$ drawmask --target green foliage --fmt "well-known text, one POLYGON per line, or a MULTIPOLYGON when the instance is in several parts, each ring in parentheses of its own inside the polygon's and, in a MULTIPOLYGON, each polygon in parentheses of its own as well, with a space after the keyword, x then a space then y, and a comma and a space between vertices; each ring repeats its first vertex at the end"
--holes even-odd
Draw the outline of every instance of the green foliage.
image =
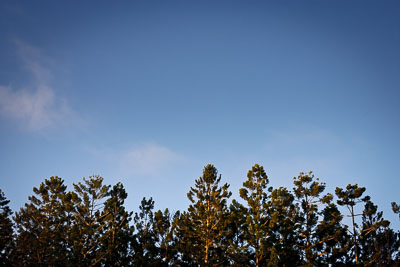
POLYGON ((123 183, 118 183, 109 191, 109 198, 105 203, 102 215, 104 218, 104 228, 102 228, 102 233, 100 253, 103 257, 101 263, 106 266, 127 266, 131 260, 131 254, 130 252, 133 248, 134 243, 133 240, 133 235, 134 227, 129 223, 132 219, 132 212, 125 211, 124 202, 127 197, 127 194, 122 184, 123 183))
POLYGON ((165 209, 163 213, 161 210, 156 211, 154 214, 153 230, 155 235, 156 241, 156 245, 158 249, 158 254, 157 258, 158 262, 157 266, 169 266, 174 264, 177 260, 177 250, 176 245, 177 241, 176 234, 176 222, 179 217, 179 212, 175 213, 174 215, 170 214, 169 210, 165 209))
POLYGON ((153 229, 154 221, 153 208, 154 210, 154 202, 151 197, 150 199, 142 198, 141 204, 139 208, 140 212, 135 214, 134 220, 137 232, 135 236, 137 244, 134 256, 134 261, 136 266, 155 266, 156 264, 157 249, 156 244, 156 237, 153 229))
POLYGON ((228 245, 223 242, 227 229, 227 199, 232 195, 228 190, 229 184, 219 185, 222 176, 218 176, 217 170, 213 165, 209 164, 203 169, 203 174, 199 179, 195 180, 195 186, 191 188, 187 195, 191 203, 187 212, 183 213, 179 221, 178 230, 180 233, 180 247, 182 250, 184 260, 203 266, 209 266, 227 264, 225 256, 225 252, 228 245))
POLYGON ((293 189, 298 205, 298 216, 297 243, 299 248, 302 253, 302 261, 308 266, 322 265, 323 260, 321 256, 323 255, 322 251, 326 242, 335 237, 332 235, 327 235, 323 236, 318 230, 318 220, 320 213, 319 207, 330 203, 333 197, 331 194, 323 195, 322 194, 325 189, 325 183, 319 182, 319 178, 315 178, 311 170, 308 174, 301 172, 298 177, 294 177, 294 182, 295 187, 293 189))
POLYGON ((297 237, 296 233, 298 228, 298 223, 297 210, 294 204, 294 197, 284 186, 276 189, 271 192, 270 202, 269 204, 271 211, 271 218, 268 225, 273 234, 273 240, 269 243, 265 244, 265 247, 271 252, 269 256, 268 263, 275 263, 269 266, 297 266, 301 265, 301 260, 300 253, 296 245, 297 243, 297 237))
POLYGON ((384 239, 385 235, 381 236, 383 232, 385 232, 390 223, 386 220, 383 219, 383 212, 378 212, 378 207, 371 202, 370 200, 365 203, 363 214, 362 212, 362 225, 360 233, 359 241, 360 247, 360 261, 367 265, 375 264, 382 265, 388 257, 387 253, 390 253, 390 248, 385 250, 385 246, 381 243, 377 242, 379 236, 384 239))
POLYGON ((360 187, 356 184, 354 185, 348 184, 345 190, 341 188, 336 188, 335 192, 338 198, 337 205, 344 206, 348 209, 349 213, 347 216, 351 218, 351 228, 346 227, 352 236, 351 242, 350 242, 349 246, 351 250, 349 252, 353 255, 355 264, 359 264, 359 237, 360 233, 359 230, 359 226, 356 221, 356 217, 362 215, 356 213, 355 210, 356 205, 363 202, 369 201, 370 197, 368 196, 361 198, 366 189, 365 187, 360 187))
POLYGON ((109 190, 110 186, 103 185, 103 178, 96 175, 95 176, 91 176, 87 179, 83 178, 83 183, 73 184, 75 191, 72 198, 74 206, 73 212, 74 218, 74 223, 72 227, 70 238, 70 243, 73 255, 72 262, 74 265, 81 266, 94 266, 99 265, 107 253, 102 249, 102 245, 104 237, 102 233, 105 229, 106 225, 106 217, 108 214, 103 211, 106 199, 109 195, 109 190))
POLYGON ((71 229, 71 216, 70 209, 71 194, 66 192, 66 187, 63 180, 58 177, 52 177, 42 182, 39 188, 33 187, 34 195, 29 198, 29 202, 15 215, 16 228, 18 235, 16 240, 15 261, 24 265, 41 266, 69 265, 69 261, 71 254, 68 248, 67 235, 71 229))
POLYGON ((323 241, 323 247, 320 253, 320 261, 321 265, 327 265, 344 264, 348 262, 346 258, 349 247, 348 241, 350 237, 347 230, 347 227, 343 227, 342 222, 343 217, 335 203, 329 202, 324 208, 321 213, 322 219, 318 224, 316 231, 319 240, 323 241))
POLYGON ((246 237, 249 235, 247 226, 245 228, 247 210, 244 206, 235 200, 233 200, 229 208, 229 212, 227 228, 227 232, 225 238, 228 245, 228 248, 226 252, 229 256, 229 262, 231 266, 243 266, 247 264, 252 260, 253 256, 253 252, 249 250, 249 247, 246 241, 246 237))
POLYGON ((369 196, 362 197, 367 188, 363 187, 358 187, 357 184, 353 185, 348 184, 345 190, 337 187, 335 192, 339 199, 337 201, 338 204, 347 208, 349 212, 348 216, 351 218, 351 228, 345 228, 348 230, 352 237, 349 247, 348 255, 353 255, 355 265, 363 262, 366 264, 373 264, 379 257, 379 252, 373 245, 378 230, 382 227, 388 227, 390 223, 382 218, 382 212, 377 212, 377 207, 370 200, 369 196), (358 214, 355 209, 358 203, 365 203, 363 212, 358 214), (362 216, 362 227, 356 222, 356 217, 362 216))
POLYGON ((248 172, 247 179, 243 184, 244 188, 241 188, 239 192, 242 199, 246 201, 247 205, 245 213, 245 220, 241 226, 247 230, 244 235, 244 239, 246 242, 247 249, 253 252, 251 256, 251 261, 257 266, 265 265, 266 259, 269 253, 267 248, 271 238, 271 232, 269 226, 269 222, 271 221, 270 210, 270 206, 268 205, 269 195, 266 193, 272 191, 272 187, 267 188, 269 181, 263 167, 256 164, 248 172))

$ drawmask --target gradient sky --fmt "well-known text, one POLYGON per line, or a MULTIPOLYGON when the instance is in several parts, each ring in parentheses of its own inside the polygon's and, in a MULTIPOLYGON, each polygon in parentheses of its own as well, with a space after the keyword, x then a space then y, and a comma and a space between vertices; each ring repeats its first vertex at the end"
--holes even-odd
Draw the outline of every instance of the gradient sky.
POLYGON ((302 171, 312 170, 322 181, 326 181, 328 192, 353 182, 367 188, 367 192, 396 228, 400 228, 399 218, 391 213, 390 201, 400 202, 399 156, 400 146, 400 1, 97 1, 6 1, 0 3, 0 187, 11 201, 12 210, 18 210, 32 193, 32 188, 53 174, 62 177, 69 186, 92 174, 100 174, 108 185, 122 181, 129 195, 126 206, 136 212, 142 197, 153 197, 157 208, 186 209, 188 202, 186 194, 207 163, 213 163, 222 175, 222 181, 229 183, 236 199, 249 168, 255 163, 263 164, 269 176, 271 185, 292 187, 292 178, 302 171))

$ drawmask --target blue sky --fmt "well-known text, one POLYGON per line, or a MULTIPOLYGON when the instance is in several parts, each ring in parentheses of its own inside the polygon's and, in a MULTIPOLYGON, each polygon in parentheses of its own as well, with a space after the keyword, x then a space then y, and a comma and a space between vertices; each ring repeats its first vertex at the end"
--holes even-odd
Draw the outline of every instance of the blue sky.
POLYGON ((303 171, 311 170, 327 184, 329 192, 353 182, 367 187, 367 192, 396 229, 400 227, 399 220, 390 210, 390 201, 400 202, 398 173, 400 142, 398 137, 400 128, 400 4, 396 1, 97 1, 1 1, 0 9, 0 187, 11 201, 11 206, 15 211, 26 202, 34 186, 53 175, 62 176, 69 185, 93 174, 101 174, 109 185, 122 181, 129 194, 127 207, 136 212, 142 196, 154 197, 157 208, 185 209, 188 204, 186 194, 207 163, 213 163, 222 175, 222 181, 230 184, 235 197, 253 163, 264 164, 272 185, 292 187, 292 177, 303 171))

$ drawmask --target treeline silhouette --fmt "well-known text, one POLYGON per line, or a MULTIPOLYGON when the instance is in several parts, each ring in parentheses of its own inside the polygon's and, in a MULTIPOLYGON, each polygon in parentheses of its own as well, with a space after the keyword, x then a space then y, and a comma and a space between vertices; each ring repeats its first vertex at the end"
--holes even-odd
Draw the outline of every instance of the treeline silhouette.
MULTIPOLYGON (((400 266, 400 234, 389 227, 391 223, 383 218, 383 214, 365 193, 366 189, 355 184, 336 189, 334 193, 325 193, 325 184, 311 173, 301 173, 294 178, 292 191, 284 187, 272 188, 263 167, 256 164, 249 171, 240 191, 240 202, 235 200, 229 201, 231 194, 228 184, 220 184, 221 177, 212 164, 205 166, 202 174, 190 189, 187 196, 191 203, 187 210, 171 213, 168 209, 154 211, 154 200, 144 198, 136 212, 127 211, 123 204, 128 195, 121 183, 111 186, 103 184, 103 177, 93 176, 73 185, 73 190, 69 192, 62 178, 52 176, 33 189, 34 195, 30 196, 27 203, 13 217, 5 195, 0 190, 1 232, 0 248, 1 258, 0 264, 4 266, 330 266, 400 266)), ((400 206, 392 202, 393 211, 399 214, 400 206)))

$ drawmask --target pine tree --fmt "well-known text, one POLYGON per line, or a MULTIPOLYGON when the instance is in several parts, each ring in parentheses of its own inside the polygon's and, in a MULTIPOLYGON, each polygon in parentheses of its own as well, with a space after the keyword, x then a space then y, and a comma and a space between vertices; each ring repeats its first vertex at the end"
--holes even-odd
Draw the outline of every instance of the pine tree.
POLYGON ((294 177, 294 183, 295 187, 293 189, 298 205, 299 210, 298 219, 300 223, 297 231, 298 237, 298 244, 300 249, 303 253, 303 260, 307 266, 314 266, 320 264, 319 256, 322 256, 321 251, 326 241, 335 237, 325 236, 318 236, 317 230, 319 214, 319 206, 330 203, 333 197, 331 194, 321 195, 325 189, 325 183, 319 182, 319 178, 315 178, 314 174, 310 171, 309 173, 300 173, 298 177, 294 177))
POLYGON ((369 200, 365 204, 364 210, 362 214, 362 225, 360 233, 359 241, 360 245, 360 262, 366 265, 377 264, 379 263, 382 264, 382 260, 388 260, 388 256, 387 253, 392 249, 388 249, 386 245, 379 242, 378 236, 384 231, 384 228, 388 230, 389 221, 383 219, 383 211, 378 212, 378 207, 369 200), (386 246, 386 250, 384 249, 386 246))
POLYGON ((225 183, 221 188, 219 184, 222 176, 218 176, 217 170, 213 165, 209 164, 203 169, 203 174, 199 179, 195 180, 195 186, 191 188, 187 195, 191 203, 187 212, 182 214, 178 230, 180 233, 180 241, 184 260, 192 261, 189 263, 203 266, 226 265, 227 261, 225 252, 228 246, 223 242, 227 227, 227 199, 231 196, 231 192, 228 191, 229 185, 225 183))
POLYGON ((30 203, 26 203, 24 207, 16 214, 15 219, 18 234, 16 246, 16 261, 23 265, 48 266, 68 266, 69 262, 70 252, 68 246, 66 234, 70 231, 70 223, 71 219, 68 206, 70 206, 71 194, 66 192, 66 187, 63 180, 58 177, 52 177, 42 182, 39 188, 33 187, 34 195, 29 197, 30 203))
POLYGON ((342 221, 343 217, 335 203, 329 202, 322 211, 321 215, 323 219, 318 223, 317 230, 317 235, 319 238, 319 240, 324 240, 324 244, 323 249, 321 253, 321 265, 326 265, 345 264, 346 262, 347 255, 349 243, 348 240, 351 238, 348 233, 347 228, 342 225, 342 221))
POLYGON ((69 242, 72 249, 73 257, 71 263, 76 266, 97 266, 104 258, 107 252, 101 249, 101 246, 104 238, 103 232, 106 227, 106 218, 108 214, 104 212, 104 206, 109 195, 109 185, 103 185, 103 178, 97 175, 94 176, 90 176, 88 179, 83 178, 83 183, 74 184, 73 202, 74 206, 73 226, 69 236, 69 242))
POLYGON ((297 230, 299 226, 299 222, 297 214, 297 210, 294 204, 294 196, 283 186, 272 191, 269 203, 271 218, 268 226, 271 230, 272 245, 268 245, 264 246, 269 250, 268 266, 298 266, 302 263, 299 250, 297 247, 297 230))
POLYGON ((158 258, 158 266, 169 266, 175 263, 177 257, 176 240, 175 231, 176 225, 175 221, 179 216, 179 212, 175 213, 174 215, 170 214, 169 210, 165 209, 163 213, 161 210, 156 211, 154 214, 153 230, 155 235, 156 240, 156 244, 158 251, 157 260, 158 258))
POLYGON ((235 200, 233 200, 229 208, 229 212, 227 228, 227 233, 224 237, 229 245, 226 252, 229 258, 229 262, 230 266, 245 266, 249 264, 252 259, 253 253, 251 253, 248 246, 245 238, 249 235, 248 230, 245 226, 246 221, 247 209, 240 203, 235 200))
POLYGON ((101 246, 99 255, 105 255, 101 263, 105 266, 127 266, 131 260, 130 250, 133 249, 133 235, 134 227, 129 224, 132 218, 132 212, 125 211, 124 202, 127 197, 127 194, 122 184, 123 183, 117 183, 109 192, 110 197, 106 200, 103 211, 101 216, 104 217, 104 222, 105 226, 102 230, 101 246))
POLYGON ((359 263, 360 253, 362 248, 360 248, 360 241, 363 237, 365 240, 367 236, 376 231, 379 227, 384 226, 382 227, 388 226, 388 221, 382 219, 382 215, 381 214, 376 217, 374 216, 376 212, 376 207, 372 203, 369 196, 362 197, 366 189, 365 187, 358 187, 357 183, 354 185, 348 184, 345 191, 340 188, 336 188, 336 194, 339 199, 337 201, 338 205, 344 206, 348 209, 349 213, 348 215, 351 219, 351 229, 348 229, 352 237, 350 245, 351 250, 349 251, 353 256, 355 265, 359 263), (365 203, 365 210, 361 213, 356 213, 356 206, 360 203, 365 203), (357 216, 363 216, 364 223, 361 228, 356 220, 357 216))
POLYGON ((149 199, 143 198, 139 207, 140 212, 135 214, 134 220, 136 228, 136 244, 134 258, 134 266, 156 266, 157 249, 156 244, 156 237, 153 229, 154 221, 154 216, 153 212, 154 206, 154 202, 152 198, 149 199))
POLYGON ((6 199, 6 198, 2 190, 0 188, 0 266, 10 266, 11 262, 10 260, 12 255, 11 254, 14 246, 14 242, 13 223, 11 217, 12 212, 8 205, 10 201, 6 199))
POLYGON ((242 226, 247 228, 247 233, 244 238, 248 245, 248 249, 253 252, 253 258, 252 260, 256 267, 264 265, 266 257, 268 257, 267 252, 268 251, 264 246, 271 246, 270 242, 271 234, 269 230, 270 214, 270 210, 268 203, 269 195, 266 193, 272 191, 272 187, 267 188, 269 181, 263 167, 256 164, 248 171, 247 178, 248 178, 243 184, 244 188, 239 189, 241 198, 245 200, 247 204, 246 211, 246 220, 242 226))
POLYGON ((384 227, 379 229, 378 230, 376 236, 375 243, 374 241, 375 246, 375 250, 379 256, 375 258, 374 264, 378 266, 400 266, 400 233, 393 230, 388 227, 384 227))

